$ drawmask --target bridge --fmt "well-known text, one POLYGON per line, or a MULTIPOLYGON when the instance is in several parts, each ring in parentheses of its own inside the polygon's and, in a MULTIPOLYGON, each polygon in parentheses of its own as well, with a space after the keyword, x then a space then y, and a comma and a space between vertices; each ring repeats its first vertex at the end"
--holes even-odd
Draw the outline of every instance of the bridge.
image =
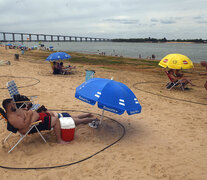
POLYGON ((0 32, 0 42, 37 42, 74 42, 110 42, 111 40, 112 39, 102 38, 84 37, 73 36, 59 35, 38 34, 30 33, 23 33, 5 32, 0 32))

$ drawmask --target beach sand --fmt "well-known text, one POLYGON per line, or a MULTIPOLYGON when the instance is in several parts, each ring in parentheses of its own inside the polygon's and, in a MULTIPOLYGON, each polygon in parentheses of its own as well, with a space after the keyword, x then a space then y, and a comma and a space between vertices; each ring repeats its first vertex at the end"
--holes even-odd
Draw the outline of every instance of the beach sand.
MULTIPOLYGON (((105 112, 105 116, 101 127, 97 129, 93 129, 86 125, 81 125, 76 128, 75 137, 73 141, 66 145, 62 145, 56 144, 55 133, 46 131, 42 133, 48 142, 44 143, 38 134, 30 135, 17 146, 12 153, 8 154, 9 147, 17 141, 18 135, 14 135, 9 139, 9 143, 0 146, 0 166, 23 168, 54 166, 63 165, 79 161, 90 156, 103 149, 120 138, 123 134, 123 129, 118 123, 111 120, 111 118, 119 122, 125 127, 126 133, 124 137, 115 144, 89 159, 79 163, 69 166, 51 169, 35 170, 15 170, 0 168, 1 180, 13 179, 17 180, 21 179, 50 180, 68 179, 81 180, 104 179, 109 180, 113 179, 118 180, 154 180, 158 179, 167 180, 207 180, 207 138, 206 140, 207 130, 206 108, 207 102, 207 92, 203 87, 206 77, 198 75, 197 70, 201 70, 199 65, 195 65, 195 69, 190 71, 187 75, 191 77, 197 86, 193 87, 189 86, 191 90, 183 91, 176 89, 169 91, 165 88, 165 84, 169 81, 163 69, 159 67, 155 68, 148 68, 140 66, 108 66, 104 69, 101 65, 79 64, 77 63, 71 64, 77 67, 75 71, 72 75, 52 75, 51 68, 48 62, 43 59, 39 59, 34 56, 27 56, 27 52, 22 56, 18 50, 6 50, 0 46, 0 60, 11 61, 11 65, 0 66, 0 100, 10 97, 6 88, 6 82, 14 80, 19 87, 20 93, 27 96, 34 95, 38 96, 35 102, 45 105, 49 109, 57 110, 67 112, 74 114, 85 112, 89 112, 93 113, 99 117, 102 112, 96 105, 92 106, 79 100, 74 97, 76 87, 85 81, 85 69, 92 69, 96 70, 95 77, 108 78, 112 77, 117 81, 124 83, 134 92, 142 107, 142 113, 130 116, 125 113, 120 116, 109 112, 105 112), (14 60, 14 53, 19 53, 20 57, 19 61, 14 60)), ((0 134, 0 139, 3 140, 9 133, 6 128, 6 123, 1 119, 0 134)))

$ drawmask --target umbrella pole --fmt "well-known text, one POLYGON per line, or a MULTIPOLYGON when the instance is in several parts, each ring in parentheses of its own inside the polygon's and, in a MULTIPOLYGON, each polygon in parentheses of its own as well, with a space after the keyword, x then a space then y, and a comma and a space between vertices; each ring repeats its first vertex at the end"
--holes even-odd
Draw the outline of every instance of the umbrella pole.
POLYGON ((103 109, 100 121, 100 125, 101 124, 103 119, 104 113, 104 109, 103 109))

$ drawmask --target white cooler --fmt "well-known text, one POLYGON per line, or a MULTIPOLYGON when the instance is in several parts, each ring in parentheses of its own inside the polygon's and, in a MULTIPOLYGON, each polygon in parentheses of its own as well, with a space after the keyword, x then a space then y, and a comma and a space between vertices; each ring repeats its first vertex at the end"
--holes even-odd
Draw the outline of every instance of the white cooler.
POLYGON ((60 117, 59 120, 60 120, 61 130, 61 136, 62 140, 67 141, 72 141, 74 139, 75 129, 75 125, 74 120, 70 117, 60 117))

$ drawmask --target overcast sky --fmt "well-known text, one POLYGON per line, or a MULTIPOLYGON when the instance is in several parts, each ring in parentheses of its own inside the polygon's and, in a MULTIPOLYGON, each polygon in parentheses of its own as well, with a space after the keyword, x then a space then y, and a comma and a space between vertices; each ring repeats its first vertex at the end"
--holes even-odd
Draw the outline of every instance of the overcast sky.
POLYGON ((180 39, 198 38, 207 39, 207 0, 0 0, 0 32, 17 32, 40 33, 60 35, 64 35, 107 38, 143 38, 148 37, 174 39, 182 38, 180 39))

